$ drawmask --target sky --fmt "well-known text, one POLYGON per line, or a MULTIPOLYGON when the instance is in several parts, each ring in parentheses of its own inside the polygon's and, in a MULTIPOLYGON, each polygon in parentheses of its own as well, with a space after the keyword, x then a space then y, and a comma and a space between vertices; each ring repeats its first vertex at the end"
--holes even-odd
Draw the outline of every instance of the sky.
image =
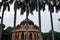
MULTIPOLYGON (((41 30, 42 30, 42 32, 49 32, 51 30, 51 23, 50 23, 50 14, 48 10, 48 6, 46 5, 46 10, 44 12, 41 10, 41 30)), ((6 25, 6 28, 9 26, 13 27, 13 22, 14 22, 14 9, 13 9, 13 6, 14 4, 12 4, 10 7, 11 9, 9 13, 6 8, 6 11, 4 12, 4 19, 3 22, 6 25)), ((54 11, 54 13, 52 13, 52 16, 53 16, 53 26, 55 31, 60 32, 60 21, 57 20, 60 18, 60 12, 57 13, 54 11)), ((17 25, 21 23, 21 21, 23 21, 26 18, 26 12, 24 13, 24 15, 20 15, 20 10, 17 10, 17 20, 16 20, 16 25, 17 25)), ((38 22, 40 22, 38 21, 38 12, 37 12, 34 10, 34 14, 33 15, 29 14, 29 18, 31 20, 34 22, 34 24, 38 26, 38 22)), ((2 13, 2 11, 0 12, 0 17, 2 13)), ((1 20, 0 20, 0 23, 1 23, 1 20)), ((3 7, 2 8, 3 8, 3 7)), ((2 9, 1 10, 2 10, 2 9)))

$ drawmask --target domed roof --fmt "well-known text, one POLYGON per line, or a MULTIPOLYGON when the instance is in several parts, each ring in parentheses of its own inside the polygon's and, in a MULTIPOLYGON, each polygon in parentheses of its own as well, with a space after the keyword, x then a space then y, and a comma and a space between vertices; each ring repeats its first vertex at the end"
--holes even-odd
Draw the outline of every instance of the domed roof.
MULTIPOLYGON (((33 20, 32 22, 29 18, 28 20, 28 24, 33 25, 34 25, 33 20)), ((22 25, 26 24, 26 19, 22 21, 20 25, 22 25)))

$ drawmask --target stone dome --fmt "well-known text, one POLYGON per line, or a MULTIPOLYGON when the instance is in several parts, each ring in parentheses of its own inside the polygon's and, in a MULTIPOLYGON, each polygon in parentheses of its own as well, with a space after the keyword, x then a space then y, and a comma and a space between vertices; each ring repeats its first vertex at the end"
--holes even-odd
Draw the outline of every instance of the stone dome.
MULTIPOLYGON (((32 22, 29 18, 28 21, 29 26, 30 25, 34 25, 33 20, 32 22)), ((24 20, 19 24, 22 25, 26 24, 26 19, 24 20)))
MULTIPOLYGON (((33 20, 32 22, 29 18, 28 21, 28 31, 38 31, 39 29, 39 27, 33 23, 33 20)), ((19 24, 21 25, 17 25, 16 28, 17 30, 21 31, 26 31, 26 19, 24 20, 19 24), (25 30, 23 30, 23 29, 24 29, 25 30)))

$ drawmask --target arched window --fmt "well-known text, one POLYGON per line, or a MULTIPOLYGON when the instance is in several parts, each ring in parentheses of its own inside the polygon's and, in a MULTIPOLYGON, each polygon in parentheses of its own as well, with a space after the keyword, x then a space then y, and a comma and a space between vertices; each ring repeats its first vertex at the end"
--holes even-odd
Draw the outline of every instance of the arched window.
POLYGON ((36 40, 36 34, 34 34, 34 36, 35 40, 36 40))
POLYGON ((30 33, 30 39, 32 39, 32 33, 30 33))
POLYGON ((24 33, 22 33, 21 38, 22 39, 24 39, 24 33))
POLYGON ((25 35, 25 40, 26 38, 26 33, 25 35))
POLYGON ((17 40, 18 37, 16 32, 16 36, 15 34, 17 40))
POLYGON ((37 40, 38 40, 39 37, 37 33, 37 40))

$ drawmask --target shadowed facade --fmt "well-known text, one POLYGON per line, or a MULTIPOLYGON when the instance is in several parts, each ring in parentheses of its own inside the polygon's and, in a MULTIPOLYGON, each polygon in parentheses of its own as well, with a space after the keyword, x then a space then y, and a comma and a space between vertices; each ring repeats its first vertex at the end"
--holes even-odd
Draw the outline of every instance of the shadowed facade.
MULTIPOLYGON (((39 27, 33 23, 29 18, 28 20, 28 40, 39 40, 39 27)), ((16 26, 16 31, 15 29, 16 33, 16 40, 26 40, 26 19, 24 20, 20 23, 21 24, 16 26)), ((13 40, 13 33, 12 35, 12 40, 13 40)))

